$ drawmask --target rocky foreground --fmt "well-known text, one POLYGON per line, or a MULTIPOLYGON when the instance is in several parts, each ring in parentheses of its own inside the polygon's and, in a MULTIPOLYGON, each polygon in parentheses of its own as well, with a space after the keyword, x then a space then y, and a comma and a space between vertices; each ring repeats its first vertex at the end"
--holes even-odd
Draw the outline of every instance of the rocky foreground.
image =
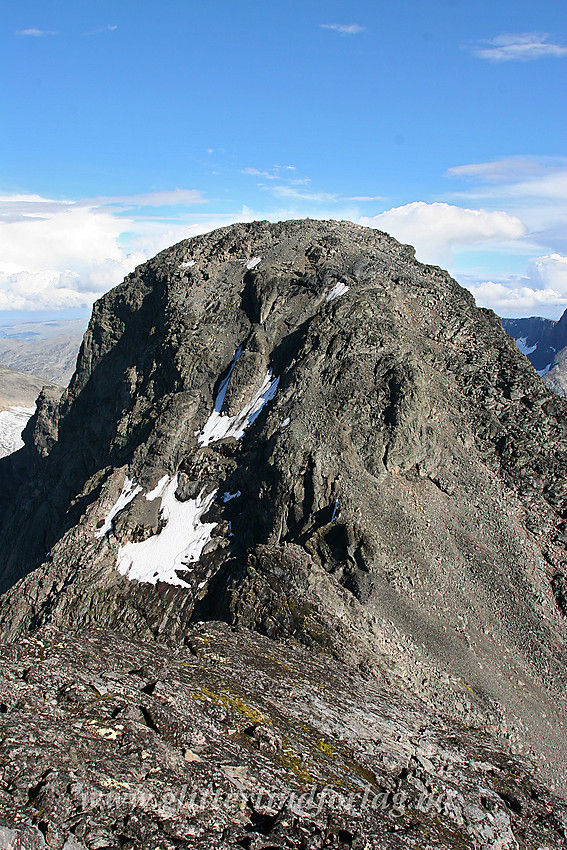
POLYGON ((163 784, 140 812, 126 801, 117 821, 99 800, 101 837, 72 826, 89 819, 68 801, 67 769, 100 787, 136 769, 138 744, 114 765, 124 738, 144 736, 144 763, 133 786, 138 794, 161 769, 167 712, 194 728, 169 761, 182 786, 202 769, 217 778, 228 762, 258 787, 300 793, 313 786, 380 789, 385 808, 349 815, 334 829, 270 807, 197 811, 183 846, 215 846, 224 839, 245 847, 389 846, 552 847, 565 840, 560 802, 567 786, 567 401, 551 394, 492 312, 476 308, 473 298, 441 269, 417 263, 412 249, 379 232, 341 221, 238 224, 179 244, 146 263, 95 305, 70 386, 61 397, 45 390, 24 434, 25 448, 0 462, 0 638, 24 672, 11 674, 25 694, 22 704, 6 699, 5 764, 21 764, 22 780, 6 778, 7 829, 26 816, 53 848, 77 840, 90 847, 165 846, 174 817, 157 822, 163 784), (458 788, 474 817, 419 803, 458 788), (411 787, 417 791, 396 821, 392 796, 411 787), (94 731, 73 757, 73 735, 91 722, 94 731), (198 636, 206 632, 218 658, 206 657, 198 636), (268 835, 251 828, 270 820, 281 831, 268 835), (310 696, 295 696, 297 676, 304 677, 310 696), (252 712, 242 729, 236 719, 241 707, 252 712), (38 742, 32 760, 23 758, 29 740, 38 742), (85 671, 103 682, 96 696, 85 671), (436 739, 431 752, 419 749, 431 734, 436 739), (265 702, 262 682, 277 701, 265 702), (124 693, 129 707, 111 700, 124 693), (54 790, 42 806, 42 788, 54 790))
POLYGON ((2 747, 0 751, 0 802, 5 828, 0 828, 0 847, 88 849, 93 848, 248 848, 252 850, 348 848, 352 850, 398 848, 565 848, 567 807, 533 779, 531 764, 503 753, 488 736, 439 716, 417 700, 408 701, 403 692, 320 653, 209 622, 189 629, 181 646, 146 645, 103 630, 72 637, 47 627, 1 652, 0 695, 2 747))

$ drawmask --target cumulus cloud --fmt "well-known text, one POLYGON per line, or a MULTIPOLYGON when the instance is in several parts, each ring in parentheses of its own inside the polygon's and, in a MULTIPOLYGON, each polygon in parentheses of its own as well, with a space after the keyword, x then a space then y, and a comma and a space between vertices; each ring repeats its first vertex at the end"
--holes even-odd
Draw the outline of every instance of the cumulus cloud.
POLYGON ((559 58, 567 56, 567 47, 549 41, 550 35, 543 33, 532 32, 519 34, 502 34, 483 43, 487 46, 478 45, 472 48, 472 52, 480 58, 497 63, 511 61, 527 61, 550 57, 559 58))
POLYGON ((344 36, 358 34, 366 30, 366 28, 356 23, 345 25, 347 24, 330 23, 332 24, 319 24, 323 28, 333 30, 344 36))
POLYGON ((505 282, 499 281, 462 281, 473 294, 479 306, 489 307, 500 315, 517 317, 543 314, 548 315, 552 313, 559 316, 565 308, 567 301, 567 258, 559 254, 543 255, 533 260, 526 271, 525 275, 508 278, 505 282))
POLYGON ((562 313, 565 307, 565 296, 550 290, 535 290, 528 285, 519 284, 515 286, 507 283, 488 281, 476 283, 469 283, 461 281, 473 295, 478 306, 490 308, 500 316, 505 317, 519 318, 540 315, 548 316, 552 313, 558 316, 562 313))
MULTIPOLYGON (((132 208, 170 206, 204 202, 201 193, 191 190, 177 190, 83 201, 59 201, 35 195, 19 195, 0 197, 0 310, 30 310, 89 307, 96 298, 121 281, 126 274, 158 250, 193 233, 190 224, 172 226, 171 221, 153 218, 151 222, 115 213, 125 206, 132 208)), ((217 224, 214 219, 205 223, 211 229, 217 224)))
POLYGON ((374 217, 361 217, 358 223, 388 232, 399 240, 413 245, 421 261, 444 266, 451 266, 455 251, 468 246, 484 246, 488 243, 503 243, 520 238, 526 233, 526 227, 518 218, 502 211, 489 211, 482 209, 467 209, 441 202, 429 204, 422 202, 415 202, 404 206, 393 208, 374 217))
POLYGON ((0 309, 39 309, 88 306, 101 293, 116 283, 141 260, 141 256, 127 256, 120 244, 120 234, 126 224, 106 212, 66 202, 58 202, 31 195, 0 198, 0 309))
MULTIPOLYGON (((59 201, 37 195, 0 196, 0 310, 36 310, 90 307, 93 300, 118 283, 136 266, 163 249, 182 240, 237 222, 260 220, 280 221, 305 215, 305 202, 317 203, 316 210, 309 208, 311 217, 352 219, 352 210, 337 207, 338 196, 324 193, 309 193, 287 185, 280 185, 281 197, 285 202, 277 209, 253 210, 245 206, 238 210, 220 213, 189 209, 172 212, 170 208, 182 199, 178 193, 183 192, 188 203, 201 203, 202 198, 190 190, 96 199, 59 201), (160 210, 155 204, 158 200, 165 206, 160 210), (322 205, 324 201, 330 201, 328 208, 322 205)), ((296 170, 291 166, 280 166, 291 173, 296 170)))
POLYGON ((567 157, 511 157, 490 162, 465 164, 450 168, 446 176, 465 183, 462 191, 450 193, 449 198, 460 200, 468 204, 477 204, 506 210, 523 221, 538 244, 541 252, 563 251, 565 231, 567 224, 567 157))
MULTIPOLYGON (((84 200, 55 200, 32 194, 0 197, 0 310, 29 310, 89 307, 94 299, 121 281, 126 273, 158 251, 181 240, 238 221, 261 219, 278 220, 301 217, 307 209, 311 217, 352 219, 354 210, 339 205, 344 200, 335 194, 308 191, 303 187, 277 181, 262 188, 282 201, 280 209, 259 211, 243 207, 240 211, 223 213, 201 212, 203 197, 192 189, 84 200), (198 208, 179 209, 173 216, 170 206, 182 206, 185 202, 198 208)), ((525 228, 521 220, 505 212, 463 208, 444 203, 417 203, 391 209, 377 216, 359 218, 360 223, 388 231, 401 240, 415 245, 420 259, 447 267, 459 250, 484 249, 526 251, 525 228)), ((551 250, 536 248, 540 253, 521 277, 472 277, 467 281, 462 274, 458 279, 470 287, 480 303, 508 315, 558 311, 567 304, 567 258, 551 250)))

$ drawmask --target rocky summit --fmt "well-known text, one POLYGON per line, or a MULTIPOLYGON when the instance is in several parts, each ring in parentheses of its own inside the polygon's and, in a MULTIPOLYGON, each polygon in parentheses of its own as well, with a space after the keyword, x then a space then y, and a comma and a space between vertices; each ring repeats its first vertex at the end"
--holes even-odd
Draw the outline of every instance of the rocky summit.
POLYGON ((381 232, 349 223, 308 221, 239 224, 177 244, 140 267, 95 304, 71 383, 62 396, 45 389, 24 434, 25 447, 0 461, 0 636, 5 645, 0 786, 7 841, 60 848, 145 847, 565 847, 567 632, 567 400, 551 394, 492 312, 477 308, 471 295, 440 268, 419 264, 413 250, 381 232), (345 805, 296 811, 288 797, 326 788, 380 795, 381 807, 345 805), (240 806, 163 804, 167 782, 240 793, 240 806), (279 806, 253 802, 260 786, 286 800, 279 806), (446 803, 432 808, 437 791, 446 803))

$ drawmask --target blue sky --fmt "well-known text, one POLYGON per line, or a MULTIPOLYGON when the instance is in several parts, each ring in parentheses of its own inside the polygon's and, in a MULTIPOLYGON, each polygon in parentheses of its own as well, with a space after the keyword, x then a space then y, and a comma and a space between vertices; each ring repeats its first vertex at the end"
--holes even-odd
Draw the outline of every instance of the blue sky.
POLYGON ((564 99, 567 63, 567 17, 561 1, 428 0, 307 2, 263 0, 124 0, 93 3, 80 0, 23 0, 3 6, 0 53, 3 72, 0 149, 0 312, 81 311, 146 257, 184 237, 241 219, 305 217, 348 219, 379 228, 417 246, 418 258, 447 267, 485 305, 504 315, 560 315, 567 305, 567 159, 564 99))

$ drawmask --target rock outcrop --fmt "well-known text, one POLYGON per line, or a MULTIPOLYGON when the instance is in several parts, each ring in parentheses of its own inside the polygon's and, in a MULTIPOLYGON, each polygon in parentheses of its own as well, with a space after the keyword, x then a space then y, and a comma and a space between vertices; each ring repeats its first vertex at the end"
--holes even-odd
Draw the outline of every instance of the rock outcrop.
POLYGON ((322 651, 329 665, 345 663, 462 725, 492 736, 500 747, 530 757, 543 780, 564 793, 567 761, 565 564, 567 502, 566 401, 551 394, 490 311, 477 309, 472 296, 440 269, 417 263, 412 249, 379 232, 344 222, 300 222, 238 224, 179 244, 146 263, 95 305, 71 384, 60 401, 44 396, 25 433, 26 448, 0 463, 0 479, 14 482, 0 494, 2 521, 0 633, 5 641, 18 641, 31 630, 48 627, 74 634, 103 627, 137 640, 183 645, 196 621, 219 620, 322 651))

